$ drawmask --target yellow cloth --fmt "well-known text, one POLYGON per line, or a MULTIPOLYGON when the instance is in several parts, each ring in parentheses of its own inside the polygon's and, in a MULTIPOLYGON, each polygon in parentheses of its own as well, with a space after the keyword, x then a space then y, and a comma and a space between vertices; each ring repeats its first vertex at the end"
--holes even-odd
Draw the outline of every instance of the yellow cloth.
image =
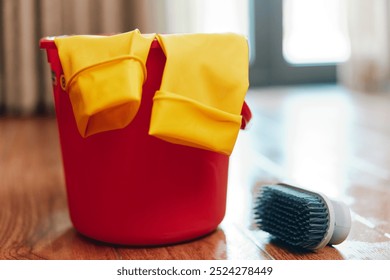
POLYGON ((85 137, 104 131, 122 128, 128 125, 135 116, 139 108, 142 94, 142 87, 146 77, 146 61, 154 35, 141 35, 138 29, 130 32, 112 36, 90 36, 84 35, 55 38, 66 82, 66 86, 72 105, 78 129, 81 135, 85 137))
POLYGON ((246 39, 239 35, 229 33, 225 34, 158 35, 158 39, 167 58, 160 90, 155 93, 153 104, 149 134, 172 143, 180 144, 218 152, 230 155, 233 149, 241 124, 241 110, 248 87, 248 47, 246 39))

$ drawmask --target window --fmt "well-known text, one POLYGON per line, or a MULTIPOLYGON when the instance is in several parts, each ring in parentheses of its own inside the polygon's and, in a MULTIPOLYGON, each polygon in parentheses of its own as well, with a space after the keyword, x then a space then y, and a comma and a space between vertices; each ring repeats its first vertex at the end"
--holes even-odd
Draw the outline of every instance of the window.
POLYGON ((294 64, 310 64, 337 63, 345 61, 349 56, 350 51, 347 37, 345 17, 343 17, 343 1, 335 0, 283 0, 283 55, 287 62, 294 64))
POLYGON ((336 0, 250 0, 250 34, 251 43, 254 47, 250 72, 250 80, 251 86, 259 86, 308 83, 334 83, 336 79, 336 64, 348 58, 349 48, 345 28, 346 24, 342 16, 344 7, 336 0))

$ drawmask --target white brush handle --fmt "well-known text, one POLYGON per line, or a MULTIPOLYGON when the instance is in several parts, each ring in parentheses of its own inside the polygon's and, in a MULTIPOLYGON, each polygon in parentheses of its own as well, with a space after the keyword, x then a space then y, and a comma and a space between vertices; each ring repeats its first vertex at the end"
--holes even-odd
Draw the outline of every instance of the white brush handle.
POLYGON ((344 203, 340 201, 331 200, 335 214, 335 219, 334 223, 335 223, 334 231, 330 240, 328 244, 333 245, 339 244, 344 241, 347 237, 350 231, 351 227, 351 216, 350 211, 347 205, 344 203))

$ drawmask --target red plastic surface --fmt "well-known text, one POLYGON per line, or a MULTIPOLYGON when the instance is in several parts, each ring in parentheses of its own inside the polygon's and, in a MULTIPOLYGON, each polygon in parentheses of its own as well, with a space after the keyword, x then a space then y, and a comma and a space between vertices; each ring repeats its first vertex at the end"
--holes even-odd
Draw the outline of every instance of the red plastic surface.
MULTIPOLYGON (((147 79, 143 87, 143 95, 140 108, 134 120, 126 128, 97 134, 83 139, 78 132, 69 98, 60 85, 60 77, 63 73, 55 44, 50 38, 41 39, 40 46, 46 50, 53 74, 53 87, 64 169, 70 216, 74 227, 81 233, 94 239, 110 243, 134 245, 155 245, 179 242, 199 237, 213 231, 223 219, 225 211, 228 169, 228 157, 217 153, 168 143, 148 135, 153 94, 159 89, 165 62, 165 57, 157 41, 153 42, 146 65, 148 73, 147 79)), ((243 108, 244 120, 250 119, 250 110, 243 108)))

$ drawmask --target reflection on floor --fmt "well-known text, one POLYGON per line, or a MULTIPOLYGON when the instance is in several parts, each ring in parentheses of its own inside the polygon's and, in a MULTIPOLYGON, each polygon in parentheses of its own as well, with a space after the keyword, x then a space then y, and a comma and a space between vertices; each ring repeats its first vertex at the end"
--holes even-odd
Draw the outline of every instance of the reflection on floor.
POLYGON ((352 93, 342 87, 331 85, 318 86, 254 89, 249 94, 247 100, 254 113, 254 120, 250 129, 241 133, 231 163, 230 205, 237 204, 236 197, 241 196, 244 205, 251 205, 258 189, 262 185, 281 181, 306 187, 347 203, 351 207, 353 224, 349 238, 342 244, 333 247, 328 247, 314 254, 292 252, 273 242, 266 233, 250 229, 250 220, 242 221, 240 217, 249 211, 249 207, 241 212, 230 211, 228 217, 232 217, 241 228, 246 228, 246 235, 272 258, 281 259, 390 259, 390 207, 387 202, 390 197, 389 181, 390 177, 390 129, 386 121, 390 116, 390 95, 383 94, 375 95, 352 93))
POLYGON ((55 118, 42 118, 24 119, 0 118, 0 259, 235 259, 390 259, 390 146, 390 128, 388 124, 390 117, 390 95, 383 94, 373 95, 349 92, 341 87, 333 86, 286 87, 253 89, 248 94, 247 101, 253 112, 254 117, 249 129, 241 132, 230 162, 227 212, 224 220, 216 231, 202 238, 182 244, 149 248, 114 246, 100 243, 81 236, 73 229, 68 214, 64 179, 55 118), (252 212, 254 198, 262 185, 281 181, 305 186, 345 202, 350 206, 352 214, 352 230, 347 240, 339 245, 322 249, 317 252, 304 252, 285 247, 266 233, 254 228, 252 212))

